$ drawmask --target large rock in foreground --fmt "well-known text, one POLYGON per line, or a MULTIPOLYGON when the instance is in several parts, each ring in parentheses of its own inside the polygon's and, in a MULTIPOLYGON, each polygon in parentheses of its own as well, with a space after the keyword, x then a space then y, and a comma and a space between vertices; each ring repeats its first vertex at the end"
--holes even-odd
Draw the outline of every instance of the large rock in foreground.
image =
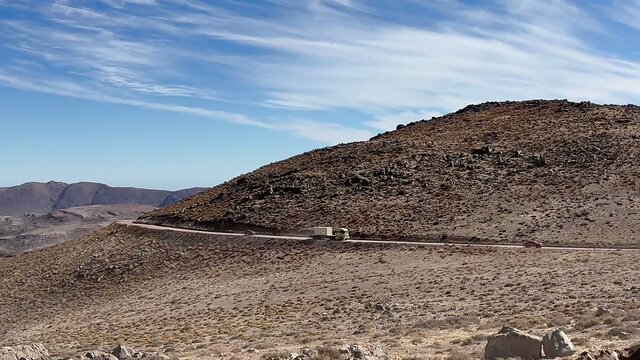
POLYGON ((576 349, 567 335, 563 331, 559 330, 556 330, 550 334, 545 335, 542 341, 545 357, 553 359, 559 357, 565 357, 570 356, 576 353, 576 349))
POLYGON ((541 350, 542 346, 541 339, 514 328, 505 326, 500 330, 498 334, 489 337, 485 350, 485 360, 494 360, 511 358, 515 357, 527 360, 536 360, 542 358, 541 350))

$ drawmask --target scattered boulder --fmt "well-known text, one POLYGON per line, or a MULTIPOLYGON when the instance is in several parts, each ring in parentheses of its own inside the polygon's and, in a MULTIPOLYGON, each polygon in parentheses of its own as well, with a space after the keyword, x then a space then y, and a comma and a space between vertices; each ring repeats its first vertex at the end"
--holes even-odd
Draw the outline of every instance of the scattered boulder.
POLYGON ((496 335, 488 337, 485 349, 484 360, 504 359, 514 357, 521 358, 527 360, 542 359, 542 344, 540 338, 526 333, 520 330, 506 326, 505 325, 496 335))
POLYGON ((625 349, 622 354, 624 360, 640 360, 640 344, 635 345, 629 348, 625 349))
POLYGON ((380 346, 371 346, 349 345, 344 348, 341 352, 344 355, 343 360, 380 360, 387 359, 387 355, 380 346))
MULTIPOLYGON (((132 349, 123 345, 119 345, 109 353, 97 350, 91 351, 71 357, 64 358, 64 360, 168 360, 172 358, 163 354, 149 352, 151 353, 136 352, 132 349)), ((42 358, 42 360, 61 359, 59 358, 48 357, 50 358, 42 358)), ((5 360, 4 358, 0 357, 0 360, 5 360)), ((28 360, 33 360, 30 358, 25 358, 28 360)), ((6 360, 12 360, 11 358, 6 360)))
POLYGON ((587 352, 583 352, 576 360, 640 360, 640 344, 633 346, 628 348, 622 351, 611 350, 607 349, 592 353, 587 352))
POLYGON ((596 312, 596 316, 600 317, 601 316, 614 314, 614 311, 604 306, 600 305, 599 307, 598 305, 596 312))
POLYGON ((482 155, 489 155, 495 152, 495 150, 492 145, 488 144, 486 144, 479 148, 473 150, 472 152, 473 154, 482 155))
POLYGON ((544 335, 542 342, 545 357, 553 359, 559 357, 565 357, 573 355, 576 351, 576 349, 567 335, 563 331, 559 330, 556 330, 550 334, 544 335))
POLYGON ((584 352, 579 356, 577 360, 620 360, 620 359, 617 352, 616 351, 606 350, 600 350, 597 354, 592 354, 588 352, 584 352))
POLYGON ((81 356, 81 360, 89 359, 92 360, 117 360, 119 359, 115 356, 111 354, 105 352, 99 351, 90 351, 81 356))
POLYGON ((309 358, 313 358, 318 356, 319 354, 319 352, 318 351, 313 349, 303 348, 301 351, 302 355, 303 355, 309 358))
POLYGON ((319 358, 319 359, 354 360, 386 360, 387 356, 383 349, 376 345, 369 345, 365 346, 357 345, 346 345, 340 349, 330 348, 324 348, 312 349, 304 348, 299 352, 281 354, 267 355, 263 356, 263 359, 270 360, 309 360, 319 358))
POLYGON ((543 155, 538 154, 534 154, 530 159, 531 163, 536 167, 543 167, 548 165, 548 163, 546 159, 543 155))
POLYGON ((356 175, 352 177, 349 181, 349 184, 355 184, 363 186, 368 186, 371 184, 371 180, 360 174, 356 174, 356 175))
POLYGON ((28 360, 48 360, 51 358, 47 349, 44 345, 40 344, 36 344, 32 345, 22 345, 10 347, 4 347, 0 348, 0 360, 19 360, 23 359, 28 360))
POLYGON ((398 304, 394 303, 379 303, 367 302, 365 305, 365 309, 374 309, 377 311, 385 312, 386 313, 395 311, 398 307, 398 304))
POLYGON ((112 350, 111 354, 115 356, 120 360, 124 360, 133 357, 134 351, 131 349, 121 344, 112 350))

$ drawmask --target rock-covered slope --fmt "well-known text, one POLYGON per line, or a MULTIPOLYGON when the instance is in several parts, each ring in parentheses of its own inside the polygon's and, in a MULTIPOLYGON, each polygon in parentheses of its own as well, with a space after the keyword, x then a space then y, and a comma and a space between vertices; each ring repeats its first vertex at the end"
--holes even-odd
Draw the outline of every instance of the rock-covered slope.
POLYGON ((640 228, 639 202, 640 108, 633 106, 615 106, 568 102, 535 100, 522 102, 488 103, 470 106, 446 116, 417 122, 375 137, 368 141, 339 145, 310 152, 268 165, 168 207, 147 214, 141 220, 149 223, 213 229, 254 229, 267 232, 299 232, 318 225, 348 227, 358 237, 434 239, 450 239, 470 241, 515 242, 527 239, 537 239, 548 243, 635 246, 640 228))
POLYGON ((172 192, 166 197, 160 205, 162 207, 174 204, 176 202, 194 195, 204 190, 203 188, 193 187, 172 192))
POLYGON ((142 189, 129 187, 112 187, 99 183, 84 182, 69 184, 54 181, 46 183, 28 183, 12 187, 0 188, 0 216, 16 216, 28 214, 45 214, 55 210, 81 206, 98 205, 128 204, 133 205, 144 205, 156 207, 168 205, 203 190, 202 188, 193 188, 175 191, 142 189))

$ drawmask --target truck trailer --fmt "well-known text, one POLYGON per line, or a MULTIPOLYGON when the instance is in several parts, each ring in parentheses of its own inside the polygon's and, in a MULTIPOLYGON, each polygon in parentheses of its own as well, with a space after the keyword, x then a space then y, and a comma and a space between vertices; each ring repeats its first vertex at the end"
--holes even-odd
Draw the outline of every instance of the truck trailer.
POLYGON ((349 230, 345 228, 341 228, 323 227, 314 227, 311 236, 314 239, 325 239, 341 241, 348 240, 349 238, 349 230))

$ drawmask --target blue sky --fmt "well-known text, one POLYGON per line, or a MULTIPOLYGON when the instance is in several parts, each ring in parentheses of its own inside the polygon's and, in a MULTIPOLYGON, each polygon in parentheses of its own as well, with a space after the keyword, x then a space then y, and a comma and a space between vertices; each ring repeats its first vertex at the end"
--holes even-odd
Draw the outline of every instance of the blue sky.
POLYGON ((254 168, 318 147, 344 142, 363 140, 397 125, 454 111, 470 103, 538 98, 563 98, 608 103, 637 103, 640 98, 640 0, 567 1, 557 0, 418 1, 302 0, 243 1, 157 0, 70 0, 48 1, 0 0, 0 156, 2 160, 0 187, 31 181, 97 181, 115 185, 174 189, 193 186, 212 186, 254 168))

